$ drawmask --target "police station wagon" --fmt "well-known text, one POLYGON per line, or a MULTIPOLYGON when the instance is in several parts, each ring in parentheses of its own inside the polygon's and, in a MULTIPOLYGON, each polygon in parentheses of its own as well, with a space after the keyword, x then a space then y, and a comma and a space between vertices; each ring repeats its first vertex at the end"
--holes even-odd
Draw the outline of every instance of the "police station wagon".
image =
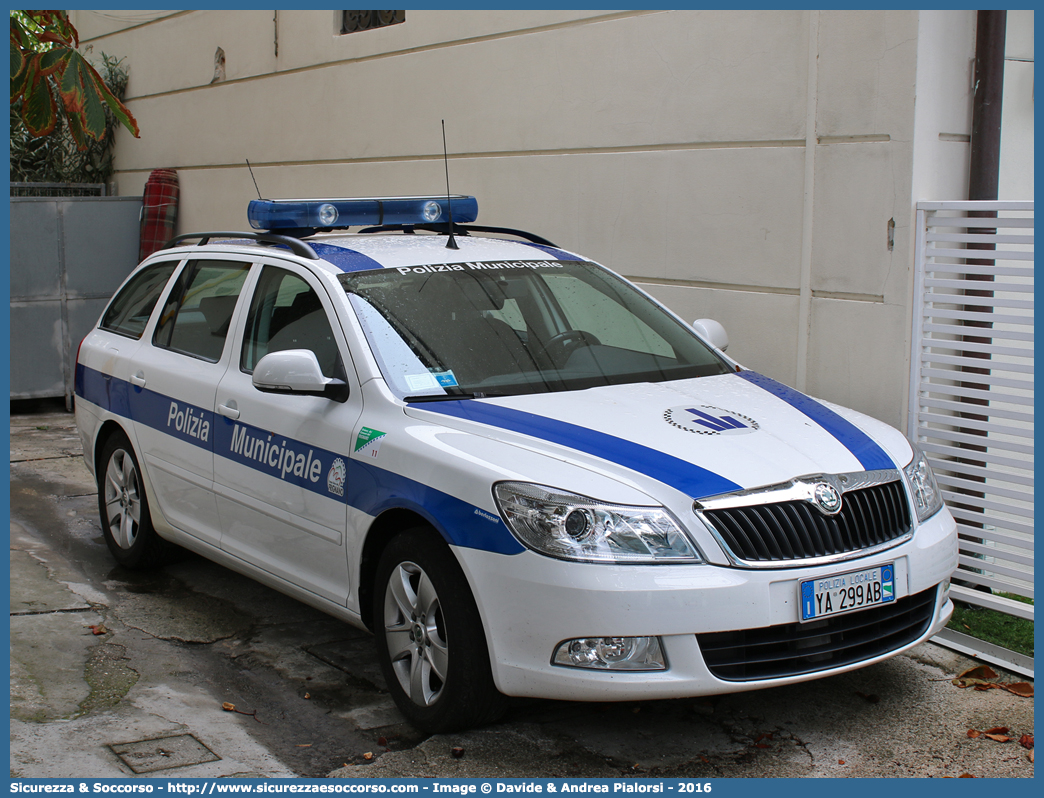
POLYGON ((176 543, 372 632, 387 684, 406 719, 428 732, 458 729, 496 719, 508 696, 604 701, 697 696, 792 683, 863 667, 914 646, 944 627, 953 610, 946 591, 957 560, 956 529, 923 454, 899 432, 867 416, 807 396, 729 359, 722 327, 706 320, 687 325, 635 286, 603 267, 525 232, 477 227, 475 198, 453 197, 252 201, 248 215, 254 232, 183 235, 135 269, 80 346, 76 376, 76 415, 87 463, 96 476, 104 537, 116 561, 130 568, 157 565, 176 543))

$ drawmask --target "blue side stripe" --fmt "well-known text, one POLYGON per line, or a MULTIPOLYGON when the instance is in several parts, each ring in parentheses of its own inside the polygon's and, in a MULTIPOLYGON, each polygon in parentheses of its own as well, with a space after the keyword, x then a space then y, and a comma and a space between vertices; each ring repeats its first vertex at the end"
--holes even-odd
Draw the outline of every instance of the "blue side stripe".
POLYGON ((740 371, 737 375, 758 386, 791 405, 831 434, 848 449, 860 462, 866 470, 893 469, 897 467, 883 449, 864 432, 838 414, 811 398, 779 382, 752 371, 740 371))
POLYGON ((345 272, 364 271, 384 268, 383 264, 359 252, 348 248, 319 243, 307 242, 319 257, 325 259, 345 272))
POLYGON ((511 534, 499 517, 432 487, 378 467, 367 461, 352 459, 349 463, 347 486, 347 498, 349 505, 371 516, 376 516, 387 509, 396 508, 412 509, 430 521, 450 543, 458 546, 508 555, 518 554, 526 550, 511 534))
POLYGON ((565 446, 617 464, 655 479, 697 499, 742 489, 740 485, 694 464, 631 441, 569 423, 476 400, 461 400, 432 403, 414 407, 516 432, 565 446))
POLYGON ((328 478, 332 465, 340 458, 344 463, 349 458, 305 442, 273 433, 223 417, 219 417, 214 432, 214 450, 216 455, 257 471, 273 479, 285 481, 298 487, 342 504, 346 502, 346 489, 339 495, 328 486, 328 478))
POLYGON ((213 412, 131 384, 77 363, 75 390, 77 396, 100 407, 252 469, 273 479, 281 480, 356 509, 375 517, 386 509, 409 508, 424 516, 454 545, 509 555, 522 553, 525 549, 511 534, 499 517, 462 500, 431 487, 360 460, 219 416, 213 412), (329 490, 327 482, 330 466, 339 458, 346 462, 347 478, 341 497, 329 490), (180 430, 176 429, 178 412, 182 419, 200 419, 180 430), (202 433, 204 423, 207 427, 205 440, 202 433), (172 418, 172 403, 178 406, 172 418))
POLYGON ((566 261, 571 261, 582 260, 574 256, 569 254, 557 248, 532 242, 524 241, 518 242, 519 243, 535 248, 559 260, 566 261))
POLYGON ((129 395, 130 383, 117 379, 93 369, 89 369, 81 364, 77 364, 75 382, 75 395, 125 418, 131 418, 130 402, 129 395))

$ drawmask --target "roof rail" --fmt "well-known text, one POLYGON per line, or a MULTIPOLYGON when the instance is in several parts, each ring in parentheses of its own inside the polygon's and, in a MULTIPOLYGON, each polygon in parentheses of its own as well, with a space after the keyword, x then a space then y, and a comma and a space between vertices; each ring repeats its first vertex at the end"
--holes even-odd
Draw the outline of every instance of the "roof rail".
POLYGON ((184 234, 177 236, 166 243, 164 249, 177 246, 188 240, 199 239, 197 246, 205 245, 213 238, 247 239, 266 245, 279 245, 287 247, 294 254, 310 260, 318 260, 319 257, 311 246, 299 239, 284 235, 246 231, 214 231, 209 232, 184 234))
MULTIPOLYGON (((516 229, 468 224, 453 224, 453 232, 458 235, 468 236, 471 232, 486 233, 498 233, 517 236, 533 243, 546 246, 557 247, 557 245, 536 234, 516 229)), ((399 232, 410 233, 419 230, 444 234, 449 234, 449 224, 395 224, 370 227, 357 231, 361 234, 381 232, 399 232)))

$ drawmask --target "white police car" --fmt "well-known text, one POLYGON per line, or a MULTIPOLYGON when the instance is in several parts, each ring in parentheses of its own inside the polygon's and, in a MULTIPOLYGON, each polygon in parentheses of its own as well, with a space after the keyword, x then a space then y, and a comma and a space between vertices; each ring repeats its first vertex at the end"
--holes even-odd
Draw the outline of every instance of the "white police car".
POLYGON ((598 265, 529 234, 457 224, 477 218, 473 197, 348 200, 253 201, 248 216, 259 232, 186 235, 142 263, 122 286, 78 352, 76 414, 88 464, 96 474, 104 535, 116 560, 130 568, 156 564, 174 542, 373 632, 388 685, 406 718, 425 731, 449 730, 492 720, 507 695, 595 701, 693 696, 796 682, 864 666, 911 647, 941 629, 953 610, 946 593, 957 555, 955 526, 922 453, 899 432, 866 416, 810 398, 726 358, 724 332, 712 322, 689 327, 634 286, 598 265), (313 235, 318 231, 370 224, 362 234, 313 235))

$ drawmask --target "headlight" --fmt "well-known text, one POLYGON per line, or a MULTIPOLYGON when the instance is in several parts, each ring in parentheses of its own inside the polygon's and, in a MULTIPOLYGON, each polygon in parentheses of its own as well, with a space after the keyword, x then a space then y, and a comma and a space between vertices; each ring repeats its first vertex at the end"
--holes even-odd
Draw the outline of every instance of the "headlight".
POLYGON ((941 509, 943 505, 942 498, 932 470, 924 453, 917 444, 910 441, 914 454, 913 459, 903 470, 910 487, 918 522, 922 522, 933 515, 941 509))
POLYGON ((508 482, 495 485, 494 496, 501 514, 514 534, 528 547, 548 556, 565 559, 603 563, 701 562, 699 554, 670 514, 663 507, 647 507, 610 504, 540 485, 508 482))

